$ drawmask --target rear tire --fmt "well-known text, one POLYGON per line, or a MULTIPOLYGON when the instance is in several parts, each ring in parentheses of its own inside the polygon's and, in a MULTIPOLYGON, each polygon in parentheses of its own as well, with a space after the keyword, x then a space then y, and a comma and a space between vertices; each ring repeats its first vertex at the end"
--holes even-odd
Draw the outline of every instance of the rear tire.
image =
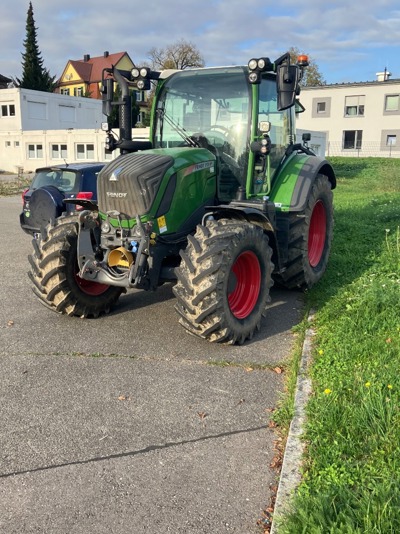
POLYGON ((62 216, 53 223, 46 227, 39 239, 33 239, 34 253, 28 256, 31 268, 28 275, 33 284, 33 291, 43 304, 58 313, 82 317, 97 317, 103 313, 108 313, 119 297, 124 288, 110 286, 81 279, 78 275, 77 250, 78 221, 76 216, 62 216))
POLYGON ((319 281, 326 269, 329 257, 333 232, 333 196, 330 182, 326 176, 318 174, 308 196, 306 208, 303 212, 289 214, 288 260, 285 271, 277 277, 277 282, 290 289, 297 287, 304 288, 310 288, 319 281))
POLYGON ((212 342, 222 342, 230 344, 240 344, 253 336, 254 332, 260 329, 260 323, 269 299, 269 291, 272 284, 272 251, 269 245, 268 238, 261 228, 249 223, 225 219, 208 221, 206 226, 199 225, 194 236, 189 236, 187 249, 181 252, 181 264, 176 270, 178 281, 173 290, 177 300, 175 308, 180 316, 180 324, 190 333, 212 342))

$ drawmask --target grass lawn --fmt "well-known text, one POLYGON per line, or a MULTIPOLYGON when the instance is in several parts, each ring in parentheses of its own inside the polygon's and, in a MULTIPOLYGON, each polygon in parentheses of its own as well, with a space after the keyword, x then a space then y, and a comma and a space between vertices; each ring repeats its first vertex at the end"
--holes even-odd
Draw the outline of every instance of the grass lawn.
MULTIPOLYGON (((400 533, 400 159, 366 158, 329 158, 337 173, 338 184, 334 194, 335 216, 335 231, 329 267, 322 281, 306 295, 308 308, 316 310, 313 327, 315 331, 312 368, 313 394, 308 404, 303 480, 294 497, 291 516, 286 517, 278 533, 309 534, 400 533)), ((276 417, 289 419, 287 401, 276 417)))

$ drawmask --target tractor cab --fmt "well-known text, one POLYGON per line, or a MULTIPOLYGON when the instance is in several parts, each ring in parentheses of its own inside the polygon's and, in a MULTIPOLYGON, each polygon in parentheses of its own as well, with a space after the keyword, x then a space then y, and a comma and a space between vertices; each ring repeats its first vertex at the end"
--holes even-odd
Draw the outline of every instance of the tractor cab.
POLYGON ((170 148, 180 146, 194 146, 206 148, 216 156, 217 164, 217 201, 227 202, 236 197, 239 187, 245 188, 249 178, 248 194, 252 195, 268 193, 271 179, 293 135, 292 108, 278 111, 277 85, 274 74, 263 73, 261 84, 251 84, 248 80, 248 69, 244 67, 228 67, 193 71, 189 70, 180 72, 167 78, 158 93, 155 114, 155 123, 153 133, 153 146, 157 148, 170 148), (253 141, 265 141, 269 151, 264 157, 253 141), (263 161, 268 154, 268 163, 263 161))

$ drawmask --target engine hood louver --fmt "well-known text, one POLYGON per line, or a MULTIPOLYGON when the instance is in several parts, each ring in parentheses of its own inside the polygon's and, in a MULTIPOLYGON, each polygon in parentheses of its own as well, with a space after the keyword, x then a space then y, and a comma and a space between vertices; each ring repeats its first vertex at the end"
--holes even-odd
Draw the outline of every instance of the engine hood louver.
POLYGON ((172 166, 174 162, 173 157, 164 155, 140 153, 134 153, 119 157, 101 170, 97 181, 99 210, 103 212, 116 211, 129 218, 134 218, 137 214, 142 215, 149 211, 157 193, 162 180, 168 168, 172 166))

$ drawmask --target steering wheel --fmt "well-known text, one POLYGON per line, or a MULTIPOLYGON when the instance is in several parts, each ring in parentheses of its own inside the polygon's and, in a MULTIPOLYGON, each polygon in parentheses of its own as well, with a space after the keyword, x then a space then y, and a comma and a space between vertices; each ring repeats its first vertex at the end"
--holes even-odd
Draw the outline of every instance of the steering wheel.
POLYGON ((229 137, 231 133, 229 128, 219 125, 211 125, 208 131, 212 131, 221 132, 225 137, 229 137))

